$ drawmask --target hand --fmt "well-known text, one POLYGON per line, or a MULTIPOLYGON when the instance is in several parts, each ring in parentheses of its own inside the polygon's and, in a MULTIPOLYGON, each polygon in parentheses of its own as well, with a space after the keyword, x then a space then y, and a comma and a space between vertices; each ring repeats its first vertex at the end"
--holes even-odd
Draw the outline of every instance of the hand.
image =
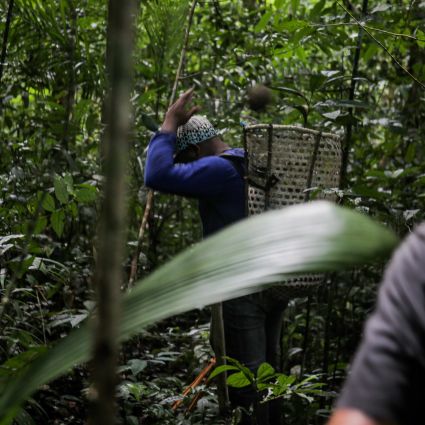
POLYGON ((181 95, 175 103, 170 106, 165 116, 165 118, 161 128, 162 131, 176 133, 178 127, 185 124, 200 108, 199 106, 194 106, 188 110, 186 108, 188 104, 192 99, 194 89, 192 88, 181 95))

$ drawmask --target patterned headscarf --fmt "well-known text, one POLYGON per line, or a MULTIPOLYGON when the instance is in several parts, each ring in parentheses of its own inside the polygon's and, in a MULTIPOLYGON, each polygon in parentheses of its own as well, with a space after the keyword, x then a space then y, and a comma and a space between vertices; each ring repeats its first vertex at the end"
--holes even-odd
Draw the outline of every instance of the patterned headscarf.
POLYGON ((177 153, 185 149, 190 145, 195 145, 211 138, 219 135, 219 133, 212 125, 206 117, 198 115, 193 115, 187 123, 179 127, 177 131, 176 152, 177 153))

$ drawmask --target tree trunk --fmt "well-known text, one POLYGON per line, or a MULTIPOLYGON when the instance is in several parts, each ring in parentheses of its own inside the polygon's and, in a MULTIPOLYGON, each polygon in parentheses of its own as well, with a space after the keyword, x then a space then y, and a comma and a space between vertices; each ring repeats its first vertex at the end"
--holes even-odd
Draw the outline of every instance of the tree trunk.
POLYGON ((97 295, 97 311, 95 325, 93 357, 93 385, 89 423, 93 425, 112 425, 116 423, 115 412, 116 362, 118 350, 118 335, 120 304, 120 288, 122 277, 121 265, 123 256, 125 213, 126 198, 125 193, 125 172, 127 167, 128 147, 128 136, 130 128, 130 103, 132 67, 133 25, 135 10, 133 0, 109 0, 108 11, 108 45, 107 65, 108 87, 106 98, 106 116, 107 128, 104 138, 105 150, 104 167, 105 183, 99 234, 98 260, 95 277, 95 284, 97 295))

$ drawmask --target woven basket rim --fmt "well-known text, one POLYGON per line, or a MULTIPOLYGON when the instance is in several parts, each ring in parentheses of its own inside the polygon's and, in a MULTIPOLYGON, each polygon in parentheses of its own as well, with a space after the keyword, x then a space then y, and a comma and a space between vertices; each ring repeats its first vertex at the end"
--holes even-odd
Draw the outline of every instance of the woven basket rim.
POLYGON ((254 124, 252 125, 248 125, 244 127, 246 132, 247 131, 259 129, 268 129, 271 125, 274 131, 275 129, 280 130, 288 130, 295 131, 301 133, 308 133, 316 135, 320 133, 325 137, 330 137, 339 140, 342 138, 338 135, 333 133, 325 132, 320 132, 320 131, 303 127, 287 125, 273 124, 254 124))

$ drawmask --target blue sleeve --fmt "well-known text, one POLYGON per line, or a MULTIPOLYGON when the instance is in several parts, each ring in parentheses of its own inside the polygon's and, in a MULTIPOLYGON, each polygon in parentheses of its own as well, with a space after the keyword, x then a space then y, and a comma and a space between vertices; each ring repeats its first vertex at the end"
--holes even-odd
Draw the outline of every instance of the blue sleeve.
POLYGON ((186 164, 174 164, 173 158, 176 135, 171 133, 165 133, 159 132, 154 135, 149 145, 145 169, 145 185, 155 190, 163 192, 198 198, 218 196, 226 188, 226 184, 238 175, 234 167, 228 160, 215 156, 207 156, 186 164))

